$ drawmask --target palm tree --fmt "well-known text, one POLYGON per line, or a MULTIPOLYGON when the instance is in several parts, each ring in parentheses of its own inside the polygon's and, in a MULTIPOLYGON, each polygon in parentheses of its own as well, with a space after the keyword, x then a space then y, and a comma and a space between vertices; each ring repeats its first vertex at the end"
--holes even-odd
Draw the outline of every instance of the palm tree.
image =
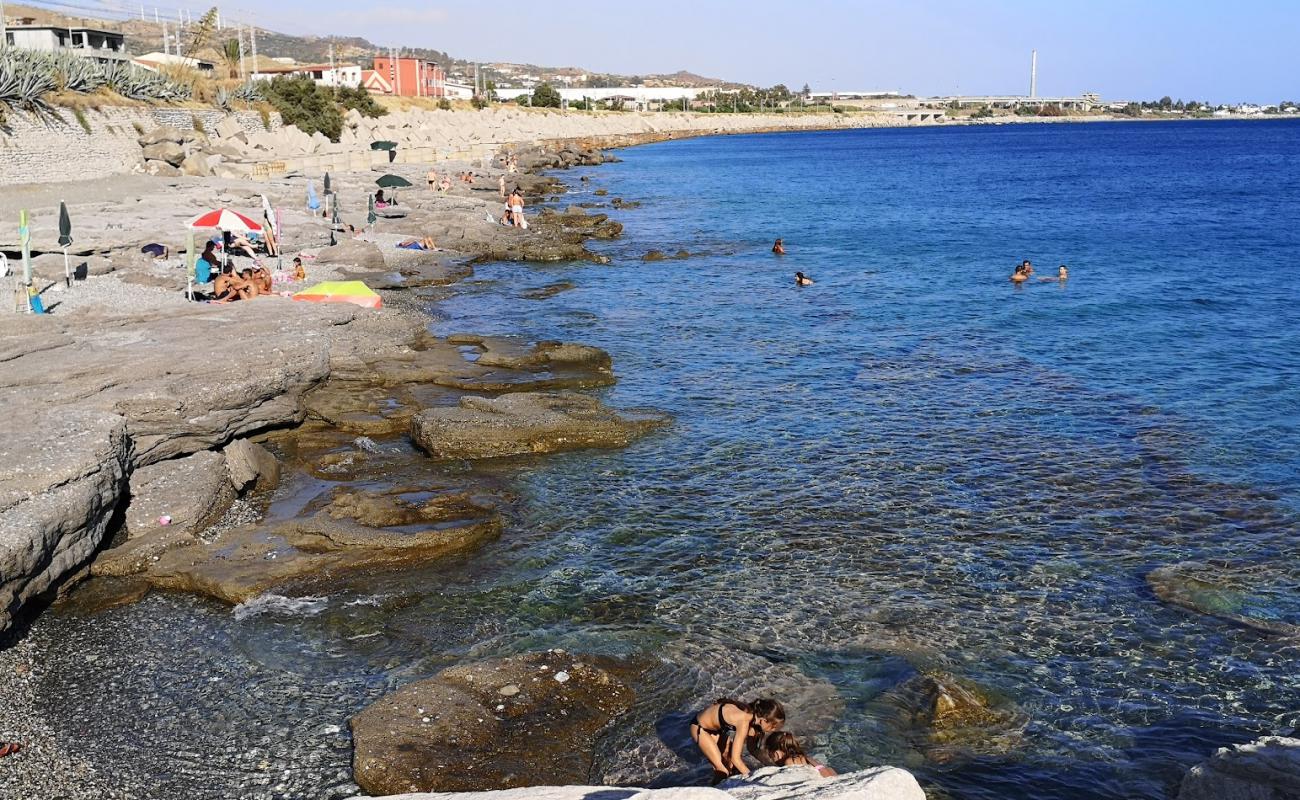
POLYGON ((223 58, 226 64, 230 78, 238 78, 240 70, 241 50, 241 43, 235 39, 228 39, 223 44, 221 49, 223 58))

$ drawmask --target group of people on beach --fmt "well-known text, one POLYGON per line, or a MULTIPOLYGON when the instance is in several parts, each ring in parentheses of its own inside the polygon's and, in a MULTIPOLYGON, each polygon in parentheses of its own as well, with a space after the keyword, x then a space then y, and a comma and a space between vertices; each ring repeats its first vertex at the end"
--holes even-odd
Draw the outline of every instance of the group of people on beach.
POLYGON ((687 726, 690 736, 712 766, 714 784, 734 775, 748 775, 751 770, 745 759, 746 754, 763 766, 807 766, 815 768, 825 778, 838 774, 831 768, 816 761, 806 753, 794 735, 783 730, 787 714, 780 702, 770 698, 760 698, 750 703, 728 698, 720 698, 697 714, 687 726))
POLYGON ((522 190, 516 185, 506 197, 504 212, 500 220, 500 224, 521 228, 528 228, 524 215, 524 207, 525 203, 522 190))
MULTIPOLYGON (((269 271, 258 262, 237 272, 230 263, 221 264, 221 257, 216 253, 217 241, 209 240, 195 264, 195 281, 200 284, 213 283, 213 291, 208 300, 215 303, 224 303, 255 298, 261 295, 272 294, 273 278, 269 271)), ((227 247, 228 252, 235 252, 255 258, 252 241, 239 235, 227 247)), ((295 273, 303 272, 300 258, 294 258, 295 273)))
MULTIPOLYGON (((1030 260, 1026 259, 1015 267, 1010 280, 1013 284, 1022 284, 1030 280, 1034 273, 1034 269, 1030 260)), ((1068 280, 1069 275, 1067 266, 1063 264, 1059 266, 1057 277, 1047 277, 1038 279, 1041 282, 1064 282, 1068 280)))

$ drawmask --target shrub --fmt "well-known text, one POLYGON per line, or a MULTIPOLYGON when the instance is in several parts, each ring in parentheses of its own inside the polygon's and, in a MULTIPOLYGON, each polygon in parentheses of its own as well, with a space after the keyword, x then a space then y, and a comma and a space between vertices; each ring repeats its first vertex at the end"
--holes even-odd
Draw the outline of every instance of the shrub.
POLYGON ((532 104, 535 107, 550 108, 560 108, 562 101, 559 92, 552 86, 548 83, 544 82, 535 89, 532 95, 532 104))
POLYGON ((489 101, 482 97, 477 95, 475 95, 471 100, 472 107, 477 110, 482 110, 488 107, 489 101))
POLYGON ((373 95, 361 86, 356 87, 340 87, 335 90, 335 99, 339 105, 346 109, 355 109, 365 117, 376 118, 387 114, 388 110, 376 102, 373 95))
POLYGON ((310 77, 302 76, 292 77, 280 76, 265 84, 266 99, 280 112, 283 122, 287 125, 294 125, 308 135, 319 131, 333 141, 338 141, 341 134, 343 121, 342 116, 328 88, 318 86, 310 77))
POLYGON ((451 110, 452 106, 451 102, 445 98, 440 98, 437 103, 437 108, 441 110, 451 110))

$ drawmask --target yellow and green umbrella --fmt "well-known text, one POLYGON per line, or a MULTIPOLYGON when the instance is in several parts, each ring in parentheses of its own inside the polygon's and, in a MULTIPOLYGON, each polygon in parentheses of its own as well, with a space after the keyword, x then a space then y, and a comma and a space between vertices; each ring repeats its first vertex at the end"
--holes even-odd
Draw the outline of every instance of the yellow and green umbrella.
POLYGON ((325 281, 292 295, 295 301, 350 303, 364 307, 377 309, 382 307, 382 298, 362 281, 325 281))

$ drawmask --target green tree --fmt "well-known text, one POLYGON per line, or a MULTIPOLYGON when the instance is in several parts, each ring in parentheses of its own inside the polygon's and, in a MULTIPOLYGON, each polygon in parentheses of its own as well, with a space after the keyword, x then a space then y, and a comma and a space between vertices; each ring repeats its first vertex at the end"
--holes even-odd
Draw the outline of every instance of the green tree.
POLYGON ((1173 102, 1171 98, 1166 95, 1161 98, 1158 103, 1160 110, 1169 110, 1172 108, 1173 102))
POLYGON ((491 80, 488 80, 485 85, 485 100, 489 102, 495 102, 498 100, 497 93, 497 88, 495 82, 491 80))
POLYGON ((222 43, 221 50, 222 56, 227 68, 229 78, 239 78, 240 62, 242 54, 240 42, 236 39, 229 39, 222 43))
POLYGON ((561 105, 561 97, 558 91, 548 83, 544 82, 535 89, 532 95, 532 104, 535 107, 550 108, 559 108, 561 105))
POLYGON ((291 124, 308 134, 320 132, 333 141, 338 141, 342 130, 342 116, 328 88, 319 86, 308 76, 289 77, 281 75, 265 85, 266 99, 279 111, 285 124, 291 124))
POLYGON ((386 115, 388 110, 377 103, 373 96, 364 87, 339 87, 335 90, 335 101, 345 109, 355 109, 364 116, 374 118, 386 115))
POLYGON ((802 88, 801 94, 806 102, 811 96, 811 89, 809 84, 805 83, 802 88))

